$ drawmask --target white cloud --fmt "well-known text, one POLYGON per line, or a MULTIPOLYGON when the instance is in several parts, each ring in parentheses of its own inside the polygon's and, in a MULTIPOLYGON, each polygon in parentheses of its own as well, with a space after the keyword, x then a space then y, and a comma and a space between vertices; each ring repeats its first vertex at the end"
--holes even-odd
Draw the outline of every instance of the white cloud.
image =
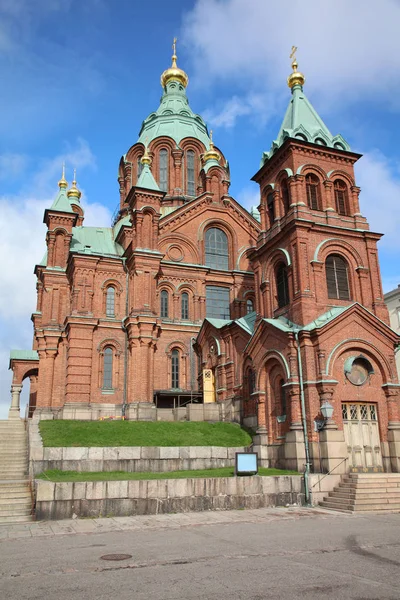
POLYGON ((261 126, 276 112, 276 96, 266 93, 249 93, 241 97, 236 94, 215 108, 203 110, 203 117, 205 121, 216 127, 223 127, 229 129, 234 127, 238 118, 244 116, 249 116, 261 126))
MULTIPOLYGON (((12 348, 31 349, 33 331, 30 316, 36 307, 36 294, 35 277, 33 273, 34 266, 42 259, 46 248, 45 241, 46 229, 42 222, 45 208, 50 206, 57 191, 57 182, 61 174, 61 166, 64 160, 67 166, 67 177, 71 182, 73 166, 78 169, 78 175, 85 170, 96 168, 96 162, 89 146, 85 140, 79 138, 75 144, 67 144, 64 152, 53 158, 42 160, 39 169, 28 177, 29 185, 23 185, 16 195, 0 196, 0 255, 3 259, 0 275, 0 329, 2 333, 0 340, 0 419, 6 416, 9 404, 9 391, 11 380, 11 373, 7 371, 9 352, 12 348)), ((110 226, 111 214, 107 208, 96 202, 92 203, 83 194, 81 202, 85 212, 85 225, 110 226)))
POLYGON ((395 0, 382 0, 378 3, 367 3, 363 0, 306 0, 281 0, 277 2, 258 0, 197 0, 193 9, 187 13, 183 23, 183 40, 196 56, 194 78, 200 77, 211 85, 215 80, 228 80, 236 82, 237 88, 248 91, 249 84, 255 90, 265 89, 272 91, 285 87, 284 77, 290 73, 289 53, 293 43, 299 47, 297 55, 300 69, 306 73, 306 89, 333 106, 338 98, 342 106, 359 98, 386 100, 400 108, 394 75, 400 68, 400 51, 398 29, 400 18, 400 3, 395 0))
POLYGON ((356 181, 361 188, 360 201, 361 213, 366 216, 373 230, 385 234, 379 244, 379 248, 398 252, 399 248, 400 214, 400 168, 379 151, 367 152, 356 164, 356 181))

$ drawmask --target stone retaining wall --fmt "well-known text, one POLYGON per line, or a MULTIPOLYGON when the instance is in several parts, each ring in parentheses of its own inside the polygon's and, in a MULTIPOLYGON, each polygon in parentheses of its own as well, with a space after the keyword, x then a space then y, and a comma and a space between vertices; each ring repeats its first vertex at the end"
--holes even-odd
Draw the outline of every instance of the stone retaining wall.
POLYGON ((221 447, 193 446, 185 447, 63 447, 30 446, 30 471, 32 478, 47 469, 57 469, 65 471, 77 471, 82 472, 91 471, 162 472, 181 470, 206 469, 234 466, 236 452, 243 452, 247 450, 242 447, 229 448, 221 447))
POLYGON ((56 483, 43 480, 35 480, 36 496, 36 516, 37 520, 64 519, 74 517, 125 516, 140 514, 152 514, 193 511, 238 509, 245 508, 250 509, 272 506, 283 506, 303 503, 302 476, 284 476, 270 477, 254 476, 252 477, 167 479, 159 480, 80 482, 56 483))

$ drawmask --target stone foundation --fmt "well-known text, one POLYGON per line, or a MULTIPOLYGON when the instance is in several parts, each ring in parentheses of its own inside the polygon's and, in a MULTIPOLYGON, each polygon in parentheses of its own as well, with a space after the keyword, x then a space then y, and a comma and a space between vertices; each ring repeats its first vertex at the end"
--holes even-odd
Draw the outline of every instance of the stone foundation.
POLYGON ((36 496, 36 520, 63 519, 70 518, 75 515, 80 517, 122 516, 210 510, 247 509, 298 504, 302 504, 304 500, 301 477, 297 476, 263 477, 256 476, 250 477, 171 479, 144 481, 74 482, 58 483, 41 480, 35 480, 36 496))

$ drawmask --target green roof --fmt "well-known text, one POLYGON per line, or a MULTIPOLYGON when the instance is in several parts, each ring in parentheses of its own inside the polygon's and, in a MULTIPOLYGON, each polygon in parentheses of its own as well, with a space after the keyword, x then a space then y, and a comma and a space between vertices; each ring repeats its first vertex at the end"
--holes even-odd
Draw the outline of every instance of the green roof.
POLYGON ((37 351, 35 350, 15 350, 15 349, 10 351, 10 360, 33 360, 35 361, 39 360, 39 356, 37 351))
POLYGON ((72 209, 71 204, 67 196, 66 188, 60 188, 60 189, 51 207, 51 210, 55 210, 57 211, 71 213, 75 213, 72 209))
POLYGON ((160 105, 156 111, 152 113, 143 121, 139 136, 138 142, 142 143, 147 146, 154 139, 162 136, 166 136, 172 138, 178 146, 184 138, 191 137, 199 139, 208 149, 210 142, 206 125, 200 115, 193 113, 190 107, 184 86, 179 81, 171 80, 167 84, 162 95, 160 105))
POLYGON ((120 257, 124 254, 124 249, 114 241, 114 234, 113 229, 104 227, 102 228, 80 226, 80 227, 72 227, 72 238, 70 248, 72 252, 77 252, 87 254, 103 255, 120 257))
POLYGON ((119 232, 123 226, 131 226, 131 223, 129 215, 126 215, 126 216, 116 222, 113 229, 114 237, 114 239, 116 239, 118 235, 119 232))
POLYGON ((138 187, 156 191, 161 191, 153 176, 148 164, 144 164, 136 185, 138 187))
POLYGON ((342 150, 350 150, 349 145, 340 134, 333 136, 307 98, 301 85, 295 85, 292 89, 292 96, 283 121, 277 137, 273 142, 269 152, 264 152, 261 161, 261 167, 288 138, 295 138, 305 141, 342 150))
POLYGON ((225 326, 232 324, 237 324, 248 333, 252 334, 254 330, 254 326, 256 318, 256 312, 254 311, 245 316, 238 319, 233 320, 229 320, 212 318, 206 318, 207 321, 216 328, 220 329, 225 326))

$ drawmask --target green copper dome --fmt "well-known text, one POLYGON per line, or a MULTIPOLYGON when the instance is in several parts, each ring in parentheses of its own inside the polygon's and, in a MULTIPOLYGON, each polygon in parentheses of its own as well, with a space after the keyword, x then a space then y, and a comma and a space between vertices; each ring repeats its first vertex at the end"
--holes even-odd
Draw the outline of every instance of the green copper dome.
POLYGON ((189 137, 196 138, 208 148, 210 141, 206 125, 201 116, 196 114, 191 110, 186 93, 185 88, 178 79, 171 79, 166 83, 159 107, 156 112, 152 113, 143 121, 139 136, 138 142, 148 146, 155 138, 166 136, 172 138, 178 146, 183 139, 189 137))

